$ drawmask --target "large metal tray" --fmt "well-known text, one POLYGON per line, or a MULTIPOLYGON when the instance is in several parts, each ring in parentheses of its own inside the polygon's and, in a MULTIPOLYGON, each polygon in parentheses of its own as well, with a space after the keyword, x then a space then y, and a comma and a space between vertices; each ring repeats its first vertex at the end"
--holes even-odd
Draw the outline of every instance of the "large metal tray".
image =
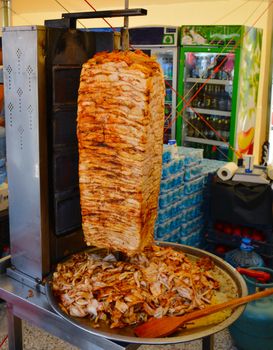
MULTIPOLYGON (((245 306, 241 306, 235 309, 230 316, 223 321, 214 325, 185 329, 177 332, 172 336, 161 338, 156 338, 152 339, 148 338, 139 338, 134 335, 133 327, 128 327, 121 329, 111 329, 108 327, 103 326, 99 328, 93 328, 90 320, 83 318, 72 317, 63 312, 52 292, 51 285, 52 275, 50 275, 47 280, 46 285, 46 293, 49 303, 56 312, 66 320, 76 326, 92 334, 110 339, 116 341, 128 343, 149 344, 157 345, 187 342, 202 338, 218 332, 230 326, 241 314, 244 310, 245 306)), ((244 280, 240 274, 230 265, 228 264, 222 259, 214 255, 202 250, 188 246, 166 242, 156 242, 163 246, 170 246, 177 250, 181 250, 187 254, 190 258, 210 257, 223 275, 223 278, 225 282, 223 287, 227 292, 233 290, 237 295, 239 297, 247 295, 247 288, 244 280)), ((98 248, 93 249, 98 251, 98 248)))

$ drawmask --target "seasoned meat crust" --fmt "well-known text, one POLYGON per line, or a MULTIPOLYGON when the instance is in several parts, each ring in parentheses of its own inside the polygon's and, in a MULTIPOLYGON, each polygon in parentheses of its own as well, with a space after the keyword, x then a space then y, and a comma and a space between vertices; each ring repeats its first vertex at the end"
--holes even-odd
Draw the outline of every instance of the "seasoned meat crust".
POLYGON ((154 223, 156 219, 159 188, 160 184, 164 118, 164 100, 165 88, 163 75, 160 65, 152 58, 139 51, 134 52, 127 51, 123 52, 99 53, 82 66, 78 100, 77 132, 79 149, 79 173, 82 223, 86 244, 117 250, 132 255, 142 250, 153 242, 154 223))

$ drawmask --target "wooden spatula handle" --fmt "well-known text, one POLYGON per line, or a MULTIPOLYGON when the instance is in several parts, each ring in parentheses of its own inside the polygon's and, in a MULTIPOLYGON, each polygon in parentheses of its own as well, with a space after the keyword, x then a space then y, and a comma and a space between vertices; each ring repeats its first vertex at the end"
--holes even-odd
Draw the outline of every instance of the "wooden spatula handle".
POLYGON ((201 310, 196 311, 180 316, 176 316, 170 317, 166 316, 162 318, 151 318, 145 323, 135 328, 135 334, 140 337, 147 338, 165 337, 171 334, 184 324, 190 321, 212 314, 216 312, 221 311, 227 308, 233 308, 247 303, 273 294, 273 287, 260 292, 239 298, 234 299, 217 305, 208 306, 208 307, 201 310))
POLYGON ((221 311, 227 308, 233 308, 247 303, 256 300, 273 294, 273 288, 269 288, 271 289, 266 289, 263 291, 252 294, 239 298, 233 299, 223 303, 215 305, 210 306, 204 309, 192 312, 181 317, 183 317, 184 318, 183 323, 184 323, 203 317, 216 312, 221 311))

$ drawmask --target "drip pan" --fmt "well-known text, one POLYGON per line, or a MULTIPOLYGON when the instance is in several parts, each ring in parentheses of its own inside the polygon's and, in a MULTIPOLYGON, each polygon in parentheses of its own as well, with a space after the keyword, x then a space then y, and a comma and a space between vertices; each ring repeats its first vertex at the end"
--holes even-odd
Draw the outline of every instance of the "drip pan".
MULTIPOLYGON (((245 306, 241 306, 233 310, 230 316, 223 321, 219 323, 211 325, 180 330, 171 336, 162 338, 139 338, 134 335, 133 327, 127 327, 120 329, 111 329, 110 327, 102 326, 99 328, 93 328, 90 319, 86 318, 79 318, 70 316, 62 310, 53 294, 51 287, 52 275, 50 275, 46 282, 46 294, 50 304, 56 313, 75 326, 92 334, 119 342, 143 344, 152 344, 157 345, 187 342, 195 340, 212 335, 228 327, 241 315, 244 310, 245 306)), ((191 259, 209 257, 213 260, 215 265, 221 276, 222 283, 220 289, 221 293, 232 295, 235 297, 240 297, 248 295, 246 284, 242 276, 230 265, 220 258, 203 250, 188 246, 166 242, 156 242, 157 245, 171 247, 176 250, 183 251, 191 259)), ((87 251, 94 252, 98 252, 101 250, 97 248, 92 248, 87 251)))

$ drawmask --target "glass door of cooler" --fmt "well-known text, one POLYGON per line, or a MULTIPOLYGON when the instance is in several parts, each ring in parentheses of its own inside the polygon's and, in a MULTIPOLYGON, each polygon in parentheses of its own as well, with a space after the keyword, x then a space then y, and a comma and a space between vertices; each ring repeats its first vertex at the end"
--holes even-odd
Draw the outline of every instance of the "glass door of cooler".
POLYGON ((165 83, 166 88, 165 103, 165 112, 164 135, 164 143, 168 143, 168 140, 175 139, 175 131, 176 105, 176 94, 175 92, 177 88, 177 48, 153 48, 151 51, 151 55, 157 56, 157 61, 160 63, 164 73, 165 83), (173 92, 172 87, 174 90, 173 92))
POLYGON ((187 146, 200 148, 204 148, 204 157, 218 159, 227 160, 229 151, 228 144, 232 143, 235 122, 232 112, 235 54, 233 53, 224 53, 212 52, 209 50, 206 52, 183 52, 183 67, 181 67, 183 81, 181 82, 179 91, 184 98, 181 108, 182 122, 183 126, 181 131, 183 144, 187 146), (219 69, 214 68, 219 67, 219 69))

